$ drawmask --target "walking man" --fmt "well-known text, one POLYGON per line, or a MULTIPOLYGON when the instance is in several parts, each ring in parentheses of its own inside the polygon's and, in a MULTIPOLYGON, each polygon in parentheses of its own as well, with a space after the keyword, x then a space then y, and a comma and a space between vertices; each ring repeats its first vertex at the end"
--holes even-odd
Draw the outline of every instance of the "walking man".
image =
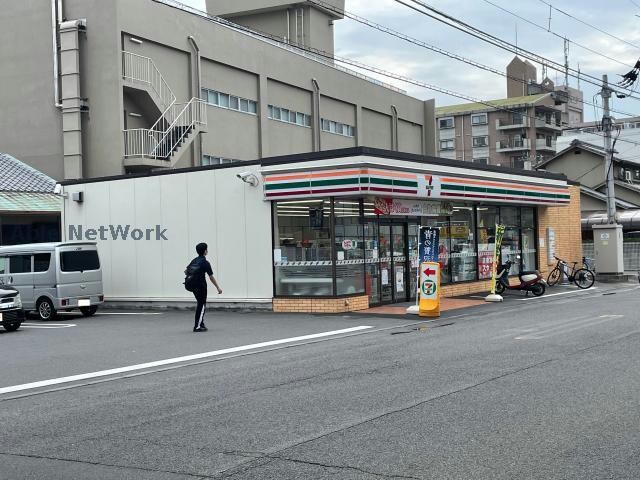
POLYGON ((197 302, 197 306, 195 314, 194 332, 205 332, 208 330, 205 325, 204 320, 206 307, 207 291, 206 275, 218 291, 218 294, 222 294, 222 290, 219 286, 213 274, 211 264, 207 261, 206 256, 208 253, 208 245, 205 243, 199 243, 196 247, 198 256, 191 261, 186 270, 192 290, 197 302))

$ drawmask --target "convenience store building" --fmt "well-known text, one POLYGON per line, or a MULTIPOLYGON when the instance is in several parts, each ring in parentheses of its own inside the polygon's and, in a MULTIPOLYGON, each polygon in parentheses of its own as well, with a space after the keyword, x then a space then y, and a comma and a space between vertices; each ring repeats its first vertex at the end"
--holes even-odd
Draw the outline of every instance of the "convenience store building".
POLYGON ((373 305, 406 302, 416 298, 417 234, 420 225, 440 227, 439 259, 442 270, 443 296, 488 291, 496 222, 506 226, 502 249, 502 260, 513 259, 515 269, 548 271, 555 255, 571 260, 581 260, 580 188, 558 174, 507 169, 431 157, 361 147, 265 159, 242 163, 64 182, 64 236, 80 232, 98 242, 103 269, 106 301, 123 304, 182 304, 193 300, 182 284, 184 267, 195 255, 194 246, 202 241, 209 243, 209 258, 225 294, 218 296, 210 293, 209 301, 222 307, 249 307, 302 312, 340 312, 364 309, 373 305), (127 227, 131 230, 164 229, 166 238, 126 238, 93 234, 100 228, 127 227))

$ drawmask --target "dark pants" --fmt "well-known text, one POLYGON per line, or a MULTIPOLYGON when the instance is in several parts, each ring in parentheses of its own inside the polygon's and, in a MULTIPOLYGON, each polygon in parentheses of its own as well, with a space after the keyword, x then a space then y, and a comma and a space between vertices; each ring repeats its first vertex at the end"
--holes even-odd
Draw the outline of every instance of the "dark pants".
POLYGON ((205 285, 199 287, 194 290, 193 293, 197 302, 197 307, 196 307, 194 328, 199 328, 204 326, 204 317, 206 309, 207 289, 206 283, 205 285))

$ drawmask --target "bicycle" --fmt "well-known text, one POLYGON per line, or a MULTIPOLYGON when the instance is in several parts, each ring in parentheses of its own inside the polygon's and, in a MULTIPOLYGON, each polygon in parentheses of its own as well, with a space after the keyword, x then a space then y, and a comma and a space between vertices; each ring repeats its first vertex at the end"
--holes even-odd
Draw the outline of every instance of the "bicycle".
POLYGON ((586 289, 592 287, 595 281, 595 273, 586 267, 577 268, 578 262, 572 262, 573 265, 570 272, 569 269, 568 262, 554 256, 557 261, 556 265, 549 274, 547 279, 547 283, 550 287, 556 285, 561 279, 563 274, 567 276, 569 282, 574 282, 579 289, 586 289))

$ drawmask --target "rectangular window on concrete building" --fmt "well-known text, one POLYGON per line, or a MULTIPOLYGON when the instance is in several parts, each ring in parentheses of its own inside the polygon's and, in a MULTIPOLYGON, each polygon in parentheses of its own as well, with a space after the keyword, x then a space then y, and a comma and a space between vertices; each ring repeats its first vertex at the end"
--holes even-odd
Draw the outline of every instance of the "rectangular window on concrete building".
POLYGON ((201 98, 211 105, 253 115, 257 114, 257 102, 255 101, 204 88, 202 90, 201 98))
POLYGON ((454 128, 454 120, 453 116, 448 118, 441 118, 439 121, 439 128, 442 129, 449 129, 454 128))
POLYGON ((310 115, 292 110, 271 105, 268 105, 268 118, 290 124, 305 127, 310 127, 311 123, 311 119, 310 115))
POLYGON ((454 150, 455 148, 455 143, 453 139, 449 139, 451 140, 440 140, 440 150, 454 150))
POLYGON ((279 296, 333 296, 333 270, 331 236, 331 199, 322 199, 273 202, 274 261, 275 279, 275 294, 279 296))
POLYGON ((337 295, 349 295, 365 292, 365 265, 363 231, 363 223, 360 219, 360 202, 356 200, 344 200, 336 199, 334 207, 335 217, 336 278, 336 285, 337 295))
POLYGON ((473 163, 477 163, 483 165, 487 165, 488 163, 488 158, 484 157, 479 157, 481 158, 473 158, 473 163))
POLYGON ((339 122, 334 121, 322 118, 321 121, 321 126, 322 130, 326 132, 349 137, 355 137, 355 127, 339 122))
POLYGON ((484 125, 488 123, 487 116, 486 112, 485 114, 481 114, 473 115, 471 117, 471 121, 472 125, 484 125))
POLYGON ((473 146, 474 148, 487 147, 488 145, 488 136, 477 136, 472 138, 473 146))

